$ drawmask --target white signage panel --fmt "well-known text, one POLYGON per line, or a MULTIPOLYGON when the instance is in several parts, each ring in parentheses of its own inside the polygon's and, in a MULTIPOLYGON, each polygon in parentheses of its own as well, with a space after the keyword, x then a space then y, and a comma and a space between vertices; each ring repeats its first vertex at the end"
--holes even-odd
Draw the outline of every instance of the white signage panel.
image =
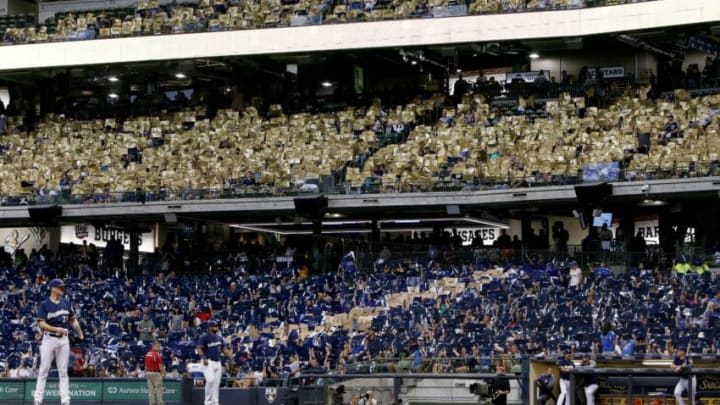
MULTIPOLYGON (((65 225, 61 227, 61 243, 72 243, 80 246, 84 241, 91 245, 91 243, 100 248, 104 248, 111 239, 120 240, 126 250, 130 250, 130 232, 121 227, 111 226, 95 226, 88 224, 78 224, 76 225, 65 225)), ((139 251, 145 253, 152 253, 155 249, 155 230, 153 229, 149 232, 140 233, 138 237, 139 251)))
POLYGON ((470 228, 447 228, 443 230, 449 233, 453 236, 459 236, 462 240, 462 246, 470 246, 477 237, 481 238, 483 242, 482 244, 486 246, 491 246, 497 240, 500 235, 500 228, 487 228, 474 227, 470 228))
POLYGON ((647 220, 645 221, 635 221, 635 235, 639 232, 641 236, 645 239, 646 244, 651 245, 655 245, 659 244, 659 220, 647 220))

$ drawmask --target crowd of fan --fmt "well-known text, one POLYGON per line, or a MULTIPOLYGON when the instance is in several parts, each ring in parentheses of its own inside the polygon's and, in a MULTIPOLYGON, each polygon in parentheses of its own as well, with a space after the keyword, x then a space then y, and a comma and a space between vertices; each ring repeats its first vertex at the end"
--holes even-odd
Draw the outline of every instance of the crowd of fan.
POLYGON ((612 0, 608 1, 584 0, 468 0, 460 2, 453 0, 408 0, 397 2, 386 0, 276 0, 272 1, 202 0, 195 2, 180 2, 176 0, 162 5, 158 0, 139 2, 136 10, 119 9, 59 14, 39 26, 13 23, 4 30, 4 43, 11 44, 31 43, 51 41, 67 41, 130 36, 206 32, 314 24, 390 20, 394 19, 526 11, 550 10, 635 2, 640 0, 612 0))
POLYGON ((378 100, 363 108, 350 108, 332 113, 283 114, 281 106, 271 106, 265 116, 251 106, 240 112, 229 108, 211 111, 199 107, 147 117, 78 121, 59 115, 47 115, 30 130, 24 116, 2 117, 0 132, 7 132, 0 146, 4 179, 0 186, 4 206, 59 201, 83 203, 180 199, 204 199, 279 195, 308 192, 391 192, 447 190, 471 190, 574 183, 583 181, 584 167, 589 164, 617 165, 616 180, 644 180, 715 175, 720 169, 718 134, 719 96, 692 97, 684 91, 653 99, 651 88, 628 87, 608 108, 599 108, 592 94, 574 98, 564 92, 558 100, 535 104, 532 97, 522 98, 517 106, 492 104, 480 90, 453 100, 441 94, 423 98, 418 97, 403 106, 387 107, 378 100))
POLYGON ((104 264, 114 261, 102 257, 92 246, 66 246, 57 256, 46 248, 10 263, 6 259, 0 278, 1 359, 0 376, 35 376, 40 337, 35 320, 36 305, 48 294, 46 283, 69 263, 74 272, 67 279, 67 291, 85 331, 86 341, 73 352, 72 373, 83 376, 142 376, 142 358, 150 341, 161 340, 170 378, 189 374, 198 360, 194 344, 209 319, 217 321, 234 358, 226 360, 226 384, 251 386, 305 373, 395 371, 476 372, 491 366, 490 357, 510 360, 526 355, 551 357, 566 349, 608 356, 625 356, 638 354, 671 356, 675 346, 691 344, 695 353, 716 353, 720 348, 718 321, 720 314, 720 290, 704 265, 688 267, 690 271, 680 275, 664 268, 646 269, 641 265, 625 274, 614 274, 602 265, 582 270, 573 262, 535 262, 499 268, 489 261, 455 266, 421 256, 386 262, 381 270, 371 272, 356 268, 352 254, 344 257, 336 273, 312 274, 305 267, 284 263, 256 265, 241 259, 242 248, 224 270, 200 274, 176 273, 171 269, 133 278, 104 264), (614 335, 612 350, 597 346, 602 336, 614 335))
POLYGON ((533 97, 539 99, 555 99, 566 92, 574 96, 585 96, 590 106, 607 107, 611 101, 621 97, 626 87, 638 84, 647 84, 651 86, 651 98, 658 97, 658 93, 680 89, 696 90, 717 88, 720 78, 720 58, 707 55, 701 69, 697 63, 684 63, 684 58, 675 58, 659 65, 657 74, 651 70, 641 71, 621 77, 606 77, 602 69, 584 66, 576 73, 562 70, 558 78, 544 70, 539 70, 533 82, 525 80, 521 74, 509 74, 504 83, 491 76, 487 77, 481 72, 475 81, 464 80, 462 73, 453 85, 455 100, 462 101, 461 96, 468 93, 481 94, 491 101, 500 97, 513 100, 523 97, 533 97))

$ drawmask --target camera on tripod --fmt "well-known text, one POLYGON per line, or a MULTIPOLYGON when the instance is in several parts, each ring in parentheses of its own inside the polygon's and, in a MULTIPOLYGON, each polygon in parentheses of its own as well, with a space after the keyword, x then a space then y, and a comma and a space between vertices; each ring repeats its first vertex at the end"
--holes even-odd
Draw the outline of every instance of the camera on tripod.
POLYGON ((468 386, 470 393, 478 396, 478 405, 486 405, 491 404, 495 396, 495 391, 494 385, 487 382, 483 380, 476 383, 473 383, 468 386))

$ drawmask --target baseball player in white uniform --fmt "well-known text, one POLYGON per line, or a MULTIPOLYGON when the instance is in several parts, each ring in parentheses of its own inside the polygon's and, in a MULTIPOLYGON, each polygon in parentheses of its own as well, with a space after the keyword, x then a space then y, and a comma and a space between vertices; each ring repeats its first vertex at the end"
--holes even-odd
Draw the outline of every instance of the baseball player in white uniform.
POLYGON ((70 405, 68 366, 70 348, 69 337, 70 327, 74 330, 78 338, 82 340, 83 336, 79 323, 75 317, 73 310, 68 299, 64 297, 65 284, 61 279, 52 279, 49 284, 51 296, 40 304, 37 317, 38 325, 43 334, 40 350, 41 362, 34 397, 34 405, 40 405, 44 397, 46 381, 53 359, 57 366, 59 380, 59 386, 62 405, 70 405))
POLYGON ((232 354, 222 338, 218 333, 219 329, 219 325, 216 321, 212 320, 208 322, 208 332, 201 336, 197 344, 197 351, 203 360, 205 383, 205 394, 204 405, 219 405, 219 391, 222 374, 222 369, 221 356, 224 355, 228 361, 232 358, 232 354))

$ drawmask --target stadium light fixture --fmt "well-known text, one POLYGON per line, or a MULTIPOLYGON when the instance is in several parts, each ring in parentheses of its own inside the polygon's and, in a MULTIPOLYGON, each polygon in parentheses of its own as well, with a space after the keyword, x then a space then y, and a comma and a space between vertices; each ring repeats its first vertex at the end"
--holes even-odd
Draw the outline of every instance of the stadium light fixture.
POLYGON ((233 227, 254 232, 273 233, 281 235, 311 235, 313 231, 287 231, 275 229, 245 225, 233 225, 233 227))
MULTIPOLYGON (((426 223, 446 222, 457 221, 484 227, 491 227, 495 228, 508 229, 509 225, 499 221, 463 216, 457 217, 450 216, 446 217, 424 218, 409 218, 387 219, 378 221, 382 232, 420 231, 424 229, 431 229, 426 223), (382 224, 389 224, 400 225, 400 228, 382 228, 382 224)), ((307 235, 312 234, 312 231, 307 229, 283 229, 283 227, 290 226, 298 226, 305 227, 313 224, 307 220, 298 222, 263 222, 236 224, 229 224, 230 227, 259 232, 274 233, 282 235, 307 235)), ((352 220, 354 219, 328 220, 322 220, 323 233, 367 233, 371 231, 367 228, 338 229, 337 227, 350 225, 361 226, 368 226, 372 224, 371 220, 364 219, 352 220)))
POLYGON ((506 229, 510 229, 509 225, 501 222, 485 219, 480 219, 468 216, 462 217, 446 217, 426 218, 404 219, 390 219, 377 221, 381 224, 389 223, 396 224, 418 224, 426 222, 449 222, 454 221, 463 222, 491 227, 506 229))
POLYGON ((109 92, 108 97, 112 99, 116 99, 119 98, 118 94, 116 93, 110 93, 109 92))
POLYGON ((332 82, 328 81, 323 81, 322 83, 321 81, 321 86, 327 88, 329 88, 333 86, 332 82))
POLYGON ((508 224, 501 222, 485 219, 479 219, 468 216, 466 216, 461 219, 466 222, 473 223, 481 225, 493 226, 499 228, 505 229, 509 229, 510 227, 508 224))
POLYGON ((109 76, 107 79, 109 82, 114 83, 118 82, 119 80, 120 79, 116 76, 109 76))
POLYGON ((536 52, 533 52, 529 54, 529 58, 532 59, 537 59, 541 56, 536 52))
MULTIPOLYGON (((239 228, 245 228, 249 227, 258 228, 264 228, 268 231, 273 231, 268 229, 273 227, 294 226, 308 226, 313 224, 313 222, 307 221, 301 221, 299 222, 263 222, 253 223, 231 224, 230 227, 239 228)), ((358 220, 346 219, 344 220, 323 220, 321 225, 325 226, 359 225, 368 225, 372 224, 372 220, 358 220)))
MULTIPOLYGON (((230 225, 235 228, 256 232, 271 233, 282 235, 312 235, 314 231, 306 230, 287 230, 255 225, 241 224, 230 225)), ((363 234, 373 232, 370 229, 356 228, 350 229, 338 229, 332 230, 322 229, 322 234, 341 234, 346 233, 363 234)), ((336 225, 340 223, 332 223, 336 225)), ((322 224, 326 226, 326 223, 322 224)))
POLYGON ((185 73, 179 72, 175 74, 175 78, 178 79, 183 79, 187 78, 187 75, 185 73))
POLYGON ((303 221, 298 223, 292 222, 286 222, 284 223, 280 222, 270 223, 272 222, 264 223, 256 223, 236 224, 232 224, 228 226, 236 228, 253 227, 258 227, 262 228, 276 226, 284 226, 307 225, 312 225, 312 222, 303 221))
POLYGON ((346 220, 342 221, 322 221, 322 225, 325 226, 330 226, 351 225, 368 225, 372 223, 372 221, 368 220, 346 220))
POLYGON ((417 63, 417 60, 412 60, 411 63, 413 65, 417 65, 418 61, 417 63))
POLYGON ((671 363, 672 365, 672 359, 667 358, 669 359, 647 359, 642 361, 642 365, 645 366, 664 367, 668 367, 671 363))
POLYGON ((432 232, 434 228, 426 227, 411 227, 406 228, 391 228, 381 229, 380 232, 383 233, 388 233, 409 232, 432 232))
POLYGON ((347 229, 345 230, 335 230, 329 231, 323 230, 322 233, 325 234, 347 234, 345 233, 352 234, 367 234, 372 232, 372 230, 368 229, 347 229))
POLYGON ((662 206, 667 205, 667 202, 662 200, 656 200, 648 198, 645 198, 645 199, 637 205, 642 206, 647 206, 645 207, 652 206, 662 206))

